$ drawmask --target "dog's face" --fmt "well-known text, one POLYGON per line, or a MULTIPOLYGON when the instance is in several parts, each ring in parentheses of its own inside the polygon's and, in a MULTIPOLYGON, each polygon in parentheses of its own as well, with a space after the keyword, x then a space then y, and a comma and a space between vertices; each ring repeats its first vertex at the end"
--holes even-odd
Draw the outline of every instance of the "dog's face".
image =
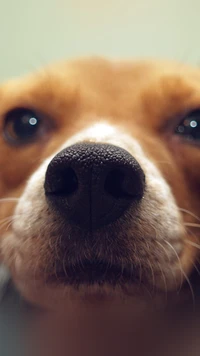
POLYGON ((200 204, 200 128, 200 71, 179 64, 159 62, 111 62, 93 58, 56 65, 27 78, 10 82, 0 88, 0 148, 0 193, 2 198, 0 206, 1 226, 1 252, 4 262, 10 269, 14 280, 21 293, 31 301, 46 306, 59 305, 84 298, 128 298, 148 301, 149 295, 165 299, 166 292, 172 294, 180 290, 181 285, 189 284, 189 276, 197 260, 198 232, 197 226, 200 204))

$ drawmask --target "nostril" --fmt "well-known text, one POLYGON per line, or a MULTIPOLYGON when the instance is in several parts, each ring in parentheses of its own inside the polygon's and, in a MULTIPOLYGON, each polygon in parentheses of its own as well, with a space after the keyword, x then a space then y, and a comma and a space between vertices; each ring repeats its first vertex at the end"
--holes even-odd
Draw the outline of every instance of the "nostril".
POLYGON ((67 168, 65 168, 61 166, 61 167, 56 169, 55 173, 55 177, 51 176, 50 183, 46 188, 46 192, 51 194, 67 196, 72 194, 78 190, 78 180, 77 176, 75 172, 71 167, 67 168))
POLYGON ((124 197, 128 195, 127 192, 125 192, 123 188, 123 184, 125 179, 125 174, 122 170, 118 169, 115 169, 108 173, 108 174, 106 178, 104 188, 106 192, 115 198, 120 198, 124 197))
POLYGON ((144 190, 144 180, 145 182, 143 171, 140 169, 136 169, 133 167, 129 167, 129 169, 127 168, 122 168, 114 169, 108 173, 108 174, 105 180, 104 188, 105 192, 115 198, 120 199, 139 199, 143 196, 144 190))
POLYGON ((68 168, 68 169, 64 171, 63 178, 64 183, 62 193, 66 194, 64 195, 69 195, 75 192, 78 188, 78 179, 75 172, 72 168, 68 168))

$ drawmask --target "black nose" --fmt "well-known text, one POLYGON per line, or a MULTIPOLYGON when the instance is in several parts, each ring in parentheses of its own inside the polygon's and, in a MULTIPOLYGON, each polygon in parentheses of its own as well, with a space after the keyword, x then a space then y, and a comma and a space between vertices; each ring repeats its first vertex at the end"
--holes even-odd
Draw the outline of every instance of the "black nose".
POLYGON ((81 143, 68 147, 57 154, 50 163, 47 169, 44 187, 46 196, 49 202, 58 213, 63 215, 66 220, 88 230, 97 228, 115 221, 124 214, 131 204, 141 201, 144 191, 144 173, 137 161, 125 150, 114 145, 87 143, 81 143))

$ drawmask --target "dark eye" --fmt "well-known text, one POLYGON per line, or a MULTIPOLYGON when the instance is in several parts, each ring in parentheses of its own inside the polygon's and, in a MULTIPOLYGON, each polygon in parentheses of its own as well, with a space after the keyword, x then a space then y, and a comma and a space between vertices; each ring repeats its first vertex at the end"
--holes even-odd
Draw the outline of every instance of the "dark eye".
POLYGON ((196 110, 188 114, 182 120, 176 128, 176 129, 175 133, 180 136, 189 141, 195 143, 199 141, 200 144, 200 110, 196 110))
POLYGON ((36 113, 31 110, 22 108, 18 108, 8 112, 5 117, 4 130, 4 135, 7 141, 12 144, 23 144, 31 142, 37 139, 41 132, 42 122, 41 118, 36 113))

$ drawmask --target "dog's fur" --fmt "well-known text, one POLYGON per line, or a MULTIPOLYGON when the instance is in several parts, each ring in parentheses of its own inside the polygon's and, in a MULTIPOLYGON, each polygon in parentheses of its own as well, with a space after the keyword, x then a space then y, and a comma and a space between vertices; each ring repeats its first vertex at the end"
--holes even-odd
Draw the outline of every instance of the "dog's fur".
POLYGON ((45 307, 66 309, 74 303, 111 300, 127 300, 138 309, 139 301, 149 306, 149 293, 153 294, 156 303, 165 301, 166 293, 174 297, 183 285, 191 289, 189 278, 198 259, 199 227, 186 226, 198 223, 200 206, 200 148, 183 140, 174 133, 176 126, 185 114, 200 107, 200 71, 182 64, 152 61, 124 62, 110 61, 99 58, 92 58, 70 61, 54 65, 28 77, 3 84, 0 89, 0 148, 0 183, 1 251, 2 261, 9 267, 15 283, 21 294, 30 301, 45 307), (146 190, 136 215, 131 209, 123 221, 119 220, 114 226, 97 230, 97 245, 92 247, 88 244, 75 246, 73 240, 74 231, 69 225, 65 232, 67 241, 65 251, 61 250, 60 241, 62 237, 62 222, 46 201, 43 187, 46 169, 50 160, 63 148, 82 141, 108 143, 124 148, 138 161, 146 176, 146 190), (127 265, 137 269, 140 275, 140 282, 132 285, 116 285, 102 284, 71 286, 62 285, 54 279, 54 283, 48 282, 48 277, 56 274, 54 266, 58 263, 65 264, 65 259, 70 259, 73 265, 78 255, 79 260, 83 258, 105 260, 109 263, 119 263, 122 268, 127 265), (9 110, 20 107, 29 108, 39 113, 43 119, 43 133, 39 139, 32 143, 15 147, 6 141, 3 133, 5 115, 9 110), (115 241, 110 246, 105 246, 105 239, 99 237, 106 236, 108 241, 110 232, 115 235, 115 241), (19 200, 5 200, 15 197, 19 200))

